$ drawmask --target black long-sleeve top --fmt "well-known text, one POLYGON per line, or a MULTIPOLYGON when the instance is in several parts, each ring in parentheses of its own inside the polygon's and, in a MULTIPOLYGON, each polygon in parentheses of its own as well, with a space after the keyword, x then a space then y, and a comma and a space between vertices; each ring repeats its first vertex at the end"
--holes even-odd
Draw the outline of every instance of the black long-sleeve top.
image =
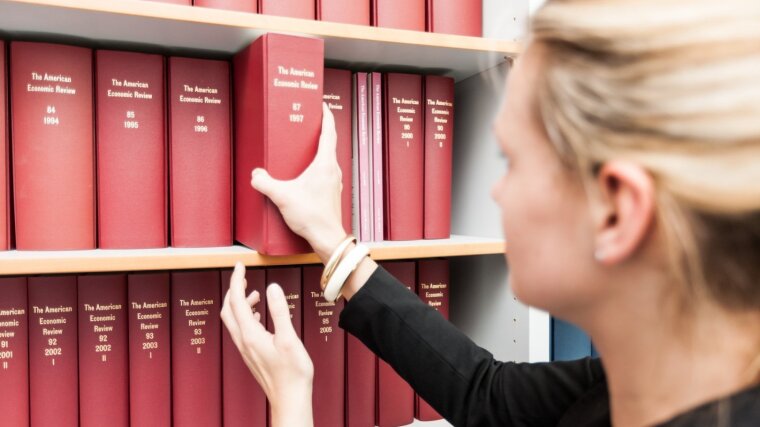
MULTIPOLYGON (((609 399, 605 375, 599 360, 588 358, 571 362, 529 363, 508 363, 496 361, 491 353, 479 347, 379 266, 368 281, 346 305, 340 316, 340 326, 358 338, 381 358, 387 362, 411 385, 413 389, 454 426, 526 426, 593 427, 610 425, 609 399)), ((663 427, 699 426, 760 427, 760 385, 720 400, 706 404, 668 421, 663 427), (727 416, 728 424, 718 424, 718 416, 727 416)))

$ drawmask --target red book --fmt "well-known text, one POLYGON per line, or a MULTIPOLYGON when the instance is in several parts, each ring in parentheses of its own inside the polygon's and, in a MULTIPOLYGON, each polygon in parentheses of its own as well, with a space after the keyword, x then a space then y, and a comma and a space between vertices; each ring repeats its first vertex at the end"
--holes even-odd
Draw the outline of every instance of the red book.
POLYGON ((454 80, 450 78, 430 75, 425 77, 425 100, 424 187, 424 239, 445 239, 450 237, 452 177, 452 149, 454 133, 454 80))
MULTIPOLYGON (((279 284, 285 295, 288 305, 293 326, 300 339, 302 336, 302 305, 303 301, 302 296, 302 286, 301 267, 285 267, 283 268, 268 268, 266 271, 266 285, 268 286, 274 283, 279 284)), ((267 315, 267 324, 268 330, 274 332, 274 325, 271 316, 267 315)))
POLYGON ((372 182, 371 186, 372 194, 372 216, 374 241, 382 241, 384 234, 384 198, 383 147, 384 143, 383 136, 383 124, 382 105, 383 101, 382 84, 382 74, 374 72, 370 74, 369 85, 370 108, 371 124, 370 132, 371 136, 371 170, 372 182))
POLYGON ((362 242, 373 241, 373 227, 371 203, 372 199, 371 185, 372 179, 370 158, 371 148, 370 122, 369 101, 370 97, 368 81, 368 73, 359 72, 355 74, 357 98, 357 114, 358 138, 356 154, 358 158, 358 170, 359 230, 358 240, 362 242))
POLYGON ((370 0, 317 0, 317 20, 369 26, 371 21, 370 12, 370 0))
POLYGON ((164 58, 159 55, 101 50, 96 52, 96 112, 98 171, 98 233, 99 247, 105 249, 159 248, 167 246, 167 190, 164 85, 164 58))
POLYGON ((7 67, 5 42, 0 39, 0 250, 6 250, 10 248, 11 223, 10 210, 10 184, 9 139, 7 99, 7 67))
POLYGON ((29 354, 31 425, 41 426, 77 427, 79 423, 78 399, 77 306, 77 276, 53 276, 51 277, 32 277, 28 278, 29 328, 29 354))
POLYGON ((341 212, 344 229, 348 234, 352 234, 352 208, 351 204, 352 168, 352 76, 350 70, 324 69, 324 92, 323 99, 333 114, 335 119, 337 138, 337 158, 342 174, 341 212))
POLYGON ((346 376, 345 418, 347 427, 374 427, 376 419, 376 371, 377 357, 359 340, 352 335, 346 334, 346 365, 345 370, 346 376))
POLYGON ((482 4, 483 0, 427 0, 427 31, 439 33, 444 33, 478 37, 482 37, 483 8, 482 4))
POLYGON ((257 4, 257 0, 193 0, 193 5, 195 6, 213 8, 231 10, 254 13, 257 13, 258 9, 257 4))
POLYGON ((285 255, 311 252, 307 242, 291 232, 274 204, 250 185, 252 171, 257 167, 264 167, 274 178, 288 180, 299 176, 312 161, 316 152, 321 129, 323 86, 324 43, 321 39, 272 34, 265 34, 234 57, 236 131, 235 162, 236 177, 235 184, 235 238, 243 244, 268 255, 285 255))
POLYGON ((385 75, 385 157, 386 231, 387 240, 414 240, 423 238, 423 212, 424 146, 422 98, 422 80, 420 75, 389 73, 385 75))
POLYGON ((221 426, 222 420, 221 384, 220 299, 220 274, 218 270, 171 273, 172 351, 172 395, 173 427, 208 427, 221 426))
POLYGON ((0 425, 10 427, 29 427, 29 387, 28 326, 27 281, 26 277, 0 277, 0 389, 5 390, 4 396, 0 401, 0 425))
POLYGON ((315 20, 316 13, 314 0, 258 0, 258 8, 260 13, 268 15, 274 15, 315 20))
POLYGON ((15 209, 15 227, 16 247, 20 250, 49 250, 94 249, 96 244, 95 227, 95 167, 93 135, 92 51, 86 48, 31 42, 12 42, 10 50, 10 66, 12 122, 12 139, 15 209))
POLYGON ((170 172, 171 245, 177 247, 231 246, 232 242, 232 199, 230 99, 229 63, 225 61, 169 57, 169 98, 170 172))
MULTIPOLYGON (((266 426, 267 420, 267 402, 265 394, 245 363, 240 353, 226 328, 222 326, 222 357, 223 413, 224 427, 233 427, 266 426)), ((261 296, 260 302, 254 307, 254 311, 262 314, 262 321, 266 322, 265 269, 246 269, 247 292, 258 291, 261 296)), ((232 272, 228 270, 221 270, 221 296, 223 301, 228 289, 232 272)))
MULTIPOLYGON (((435 309, 442 314, 444 318, 448 319, 449 315, 449 296, 450 288, 449 261, 445 259, 431 259, 427 260, 419 260, 417 266, 417 294, 424 302, 435 309)), ((419 396, 415 395, 415 418, 424 421, 438 420, 443 418, 419 396)))
POLYGON ((374 26, 401 29, 420 31, 425 31, 426 23, 426 19, 425 0, 372 0, 372 22, 374 26))
POLYGON ((129 427, 128 323, 126 306, 127 300, 127 283, 125 274, 79 276, 78 280, 79 370, 80 418, 80 426, 85 427, 90 426, 129 427))
POLYGON ((303 338, 304 344, 314 364, 313 403, 314 426, 320 427, 344 426, 344 409, 345 373, 343 369, 345 365, 345 333, 338 325, 339 314, 342 308, 342 302, 327 302, 324 298, 320 283, 323 268, 319 266, 305 266, 303 270, 303 293, 304 297, 303 316, 303 338))
POLYGON ((171 427, 171 389, 170 292, 170 273, 139 273, 128 275, 129 333, 130 417, 132 426, 144 426, 171 427))
MULTIPOLYGON (((394 427, 412 423, 414 416, 414 393, 412 389, 395 371, 392 367, 382 360, 378 359, 377 380, 378 395, 377 400, 377 426, 382 427, 394 427)), ((416 288, 416 267, 414 261, 405 261, 403 262, 386 262, 381 264, 389 273, 395 277, 413 293, 416 288)))

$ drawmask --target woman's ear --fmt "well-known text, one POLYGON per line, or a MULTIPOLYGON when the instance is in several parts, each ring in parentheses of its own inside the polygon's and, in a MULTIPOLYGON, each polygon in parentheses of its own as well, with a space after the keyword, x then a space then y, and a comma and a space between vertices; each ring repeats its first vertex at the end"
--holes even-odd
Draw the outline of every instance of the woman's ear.
POLYGON ((595 257, 598 262, 607 265, 617 264, 633 256, 642 245, 648 236, 655 214, 655 195, 653 177, 639 165, 624 161, 610 161, 601 167, 594 182, 597 187, 597 197, 591 202, 598 205, 593 208, 595 229, 595 257))

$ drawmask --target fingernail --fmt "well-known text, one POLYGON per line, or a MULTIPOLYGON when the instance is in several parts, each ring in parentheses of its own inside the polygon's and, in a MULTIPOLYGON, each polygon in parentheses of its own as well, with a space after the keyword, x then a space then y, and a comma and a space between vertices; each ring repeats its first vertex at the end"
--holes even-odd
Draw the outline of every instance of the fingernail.
POLYGON ((274 301, 283 298, 284 295, 279 284, 275 283, 271 283, 267 288, 267 297, 270 301, 274 301))

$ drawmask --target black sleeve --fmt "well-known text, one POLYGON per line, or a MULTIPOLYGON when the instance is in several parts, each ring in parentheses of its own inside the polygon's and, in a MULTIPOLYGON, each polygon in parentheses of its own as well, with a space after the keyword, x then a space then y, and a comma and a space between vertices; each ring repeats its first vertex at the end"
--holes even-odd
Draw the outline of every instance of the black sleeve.
POLYGON ((361 340, 365 345, 393 367, 426 401, 450 422, 456 426, 556 426, 562 416, 586 391, 605 379, 599 360, 594 359, 536 364, 497 362, 488 351, 479 347, 383 269, 379 266, 369 280, 346 305, 340 316, 340 326, 361 340))

